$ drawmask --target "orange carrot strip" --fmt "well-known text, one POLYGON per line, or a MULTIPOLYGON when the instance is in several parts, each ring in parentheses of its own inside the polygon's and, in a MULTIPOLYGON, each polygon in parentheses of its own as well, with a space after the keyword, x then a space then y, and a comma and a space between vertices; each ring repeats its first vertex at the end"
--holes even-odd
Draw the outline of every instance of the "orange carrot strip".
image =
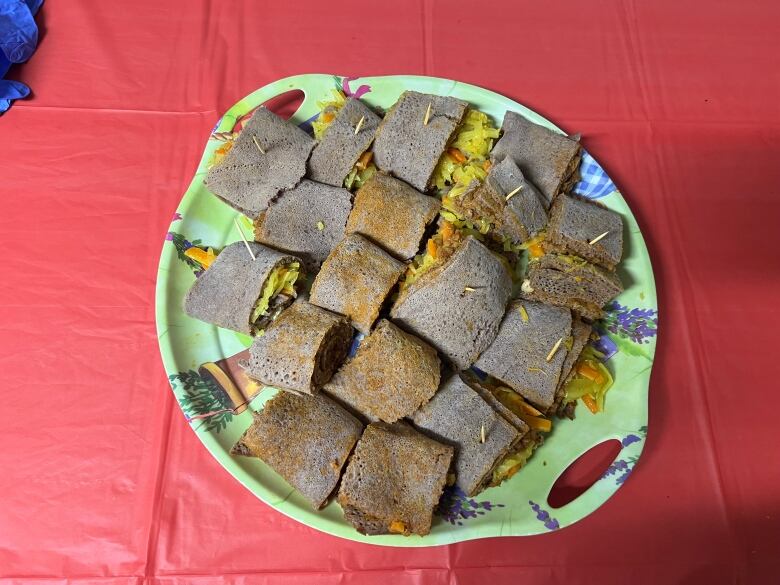
POLYGON ((216 255, 212 252, 205 251, 197 247, 193 246, 184 251, 184 255, 200 264, 207 269, 212 263, 216 259, 216 255))
POLYGON ((464 154, 459 150, 455 148, 448 148, 447 152, 456 162, 461 163, 465 162, 466 158, 464 154))
POLYGON ((523 411, 532 416, 541 416, 544 414, 526 402, 521 400, 520 405, 523 411))
POLYGON ((524 417, 523 420, 527 423, 529 427, 533 429, 542 431, 547 432, 551 431, 552 427, 552 421, 549 419, 538 417, 524 417))
POLYGON ((356 167, 361 170, 363 170, 367 167, 371 160, 373 155, 373 151, 367 151, 362 154, 356 163, 356 167))
POLYGON ((436 243, 433 239, 429 239, 427 243, 427 250, 430 255, 435 259, 437 256, 437 248, 438 248, 436 243))
POLYGON ((576 372, 588 379, 595 382, 599 383, 603 383, 603 377, 601 373, 596 369, 592 367, 588 364, 584 362, 577 364, 576 372))
POLYGON ((541 245, 537 243, 528 246, 529 255, 533 258, 539 258, 544 255, 544 251, 541 245))
POLYGON ((594 414, 598 413, 599 409, 597 404, 594 398, 591 395, 587 394, 582 396, 582 400, 589 410, 594 414))

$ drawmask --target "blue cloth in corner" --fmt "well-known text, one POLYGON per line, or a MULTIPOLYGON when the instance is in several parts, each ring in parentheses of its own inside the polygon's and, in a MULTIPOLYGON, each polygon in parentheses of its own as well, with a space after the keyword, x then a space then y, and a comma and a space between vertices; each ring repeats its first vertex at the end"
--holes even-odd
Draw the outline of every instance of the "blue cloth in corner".
POLYGON ((0 113, 5 112, 10 106, 12 100, 24 97, 30 94, 30 89, 23 83, 3 79, 12 64, 24 62, 29 59, 37 47, 38 37, 38 29, 33 17, 42 4, 43 0, 0 0, 0 113))

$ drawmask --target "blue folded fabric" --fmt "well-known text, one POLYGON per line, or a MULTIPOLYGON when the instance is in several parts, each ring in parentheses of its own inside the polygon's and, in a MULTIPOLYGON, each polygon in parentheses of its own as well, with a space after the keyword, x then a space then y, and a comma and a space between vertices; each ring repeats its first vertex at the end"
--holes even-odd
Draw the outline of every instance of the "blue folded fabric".
POLYGON ((33 17, 42 4, 44 0, 0 0, 0 113, 5 112, 10 106, 12 100, 26 97, 31 91, 24 83, 2 79, 13 63, 21 63, 29 59, 37 47, 38 37, 38 29, 33 17))

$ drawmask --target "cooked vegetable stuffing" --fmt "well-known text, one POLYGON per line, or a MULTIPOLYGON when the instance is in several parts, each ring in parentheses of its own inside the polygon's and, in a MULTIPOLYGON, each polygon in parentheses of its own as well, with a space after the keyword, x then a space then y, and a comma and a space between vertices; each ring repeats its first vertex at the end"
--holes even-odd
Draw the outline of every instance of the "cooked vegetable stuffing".
POLYGON ((332 92, 332 99, 323 101, 318 101, 317 105, 320 110, 319 116, 312 123, 315 140, 321 141, 327 128, 335 118, 337 112, 346 104, 346 96, 342 91, 333 89, 332 92))
POLYGON ((462 240, 469 234, 468 230, 460 229, 451 222, 445 220, 441 222, 439 229, 427 242, 425 252, 414 257, 401 278, 400 290, 404 289, 410 285, 435 266, 445 262, 454 251, 462 240))
POLYGON ((493 472, 490 486, 497 486, 505 480, 510 478, 516 474, 527 462, 530 458, 537 446, 535 442, 531 442, 522 449, 506 457, 496 468, 493 472))
POLYGON ((544 416, 542 413, 527 402, 518 394, 509 388, 501 386, 498 386, 490 390, 502 404, 514 413, 533 429, 544 432, 550 432, 552 429, 552 421, 544 416))
POLYGON ((441 193, 451 185, 450 195, 455 196, 463 191, 473 179, 482 180, 486 177, 489 166, 488 156, 493 146, 494 141, 499 135, 499 130, 493 126, 490 119, 486 114, 474 109, 468 109, 463 121, 457 132, 454 140, 444 155, 440 160, 433 174, 432 183, 441 193))
POLYGON ((265 317, 269 317, 271 308, 281 311, 282 305, 277 303, 275 307, 272 307, 272 301, 279 295, 285 295, 288 297, 297 297, 294 285, 299 275, 300 269, 300 265, 297 261, 292 263, 274 268, 264 285, 261 295, 254 306, 250 322, 256 326, 265 317))
POLYGON ((208 269, 217 257, 217 253, 210 247, 205 250, 196 246, 192 246, 184 251, 184 255, 201 265, 204 269, 208 269))
POLYGON ((344 185, 348 190, 358 189, 373 176, 377 169, 373 163, 369 162, 363 167, 361 167, 361 161, 359 160, 344 180, 344 185))
POLYGON ((604 410, 605 397, 607 392, 613 384, 613 379, 609 371, 602 362, 604 355, 599 352, 591 346, 586 346, 575 366, 575 376, 565 385, 566 401, 581 399, 591 412, 595 414, 604 410))

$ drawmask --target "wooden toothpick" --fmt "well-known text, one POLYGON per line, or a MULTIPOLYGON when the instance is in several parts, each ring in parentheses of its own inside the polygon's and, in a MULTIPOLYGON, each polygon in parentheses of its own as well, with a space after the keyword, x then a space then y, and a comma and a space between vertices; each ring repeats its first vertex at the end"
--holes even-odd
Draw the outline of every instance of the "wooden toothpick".
POLYGON ((423 122, 423 126, 427 126, 430 118, 431 110, 432 106, 432 102, 429 102, 425 115, 423 122))
POLYGON ((481 433, 480 435, 481 439, 481 443, 483 443, 484 444, 486 440, 485 429, 484 422, 481 427, 481 433))
POLYGON ((546 358, 546 362, 550 362, 553 358, 557 352, 564 338, 560 338, 554 345, 549 353, 546 358))
POLYGON ((589 245, 592 245, 599 241, 603 238, 608 235, 609 231, 605 231, 605 232, 601 234, 589 241, 589 245))
POLYGON ((253 261, 257 259, 249 244, 239 223, 237 218, 234 217, 234 222, 235 226, 239 233, 241 238, 245 245, 253 261))
POLYGON ((258 140, 256 136, 252 135, 252 139, 255 145, 260 152, 261 154, 265 155, 266 151, 261 147, 258 140))
POLYGON ((469 286, 465 286, 464 288, 464 292, 474 292, 475 290, 475 288, 469 286))
POLYGON ((356 126, 354 133, 357 135, 361 128, 365 120, 365 116, 361 116, 360 120, 359 121, 356 126))
POLYGON ((522 189, 522 185, 521 185, 506 195, 505 200, 508 201, 522 189))

